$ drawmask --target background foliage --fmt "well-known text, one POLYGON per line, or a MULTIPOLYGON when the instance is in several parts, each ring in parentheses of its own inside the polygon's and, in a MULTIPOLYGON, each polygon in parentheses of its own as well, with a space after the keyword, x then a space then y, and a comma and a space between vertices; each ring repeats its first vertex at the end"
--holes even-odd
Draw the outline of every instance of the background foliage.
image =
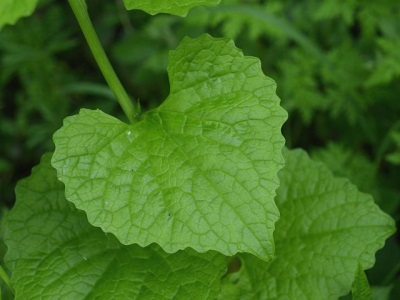
MULTIPOLYGON (((204 32, 217 36, 232 37, 245 54, 260 57, 265 73, 276 80, 283 107, 290 113, 283 130, 289 148, 302 147, 308 150, 314 158, 321 160, 337 175, 350 178, 361 191, 371 193, 382 209, 388 213, 398 222, 400 218, 400 101, 398 97, 400 90, 400 7, 397 0, 365 1, 351 0, 339 3, 333 0, 316 1, 272 0, 268 1, 244 0, 224 0, 218 7, 193 9, 186 18, 164 15, 151 16, 139 11, 126 11, 121 1, 99 1, 88 0, 89 10, 96 29, 124 85, 135 100, 140 102, 144 110, 157 106, 169 93, 166 69, 168 52, 176 47, 185 35, 195 37, 204 32)), ((0 175, 1 217, 13 204, 15 182, 28 174, 44 152, 53 150, 52 135, 61 125, 64 117, 76 113, 80 107, 97 108, 124 119, 123 115, 97 68, 66 1, 42 0, 35 14, 1 30, 0 35, 0 175)), ((400 244, 398 235, 392 237, 378 254, 376 266, 367 272, 370 283, 375 286, 374 293, 390 294, 390 299, 400 298, 400 244)), ((3 258, 4 245, 0 249, 3 258)))

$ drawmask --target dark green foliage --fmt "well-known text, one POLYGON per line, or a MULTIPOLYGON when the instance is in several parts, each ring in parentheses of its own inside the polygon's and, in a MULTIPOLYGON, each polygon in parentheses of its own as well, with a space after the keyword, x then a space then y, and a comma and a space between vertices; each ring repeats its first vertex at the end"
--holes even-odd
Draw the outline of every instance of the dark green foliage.
MULTIPOLYGON (((151 17, 140 11, 129 12, 112 1, 99 1, 89 0, 89 10, 96 29, 128 93, 146 110, 156 106, 170 93, 166 71, 168 52, 176 47, 185 35, 195 37, 204 32, 209 32, 216 36, 231 36, 246 55, 254 55, 261 59, 265 73, 276 81, 283 106, 290 114, 283 131, 288 147, 303 147, 312 153, 313 158, 323 161, 337 176, 348 177, 362 191, 372 194, 382 209, 389 213, 398 223, 400 219, 400 21, 400 6, 398 0, 364 1, 309 0, 305 1, 283 0, 258 1, 254 0, 225 0, 218 7, 193 9, 186 18, 164 15, 151 17)), ((53 150, 52 135, 61 125, 64 118, 81 108, 100 108, 109 114, 122 115, 109 89, 98 71, 66 1, 43 1, 34 15, 21 20, 13 27, 7 26, 0 31, 0 172, 1 218, 14 203, 14 188, 17 180, 27 175, 45 151, 53 150)), ((366 272, 374 294, 390 294, 389 299, 400 299, 399 278, 399 236, 391 238, 383 250, 378 253, 376 267, 366 272)), ((5 248, 0 244, 1 258, 5 248)))

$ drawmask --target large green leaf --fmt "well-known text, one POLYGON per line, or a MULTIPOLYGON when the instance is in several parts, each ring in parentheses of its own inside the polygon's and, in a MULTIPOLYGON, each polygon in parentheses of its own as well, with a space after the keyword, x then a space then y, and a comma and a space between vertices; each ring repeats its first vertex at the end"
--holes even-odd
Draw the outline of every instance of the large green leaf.
POLYGON ((0 0, 0 29, 7 24, 14 24, 21 18, 25 16, 32 14, 36 7, 38 0, 0 0))
POLYGON ((66 198, 87 213, 89 221, 94 225, 114 234, 124 244, 137 243, 142 246, 155 242, 168 252, 191 247, 200 252, 216 250, 227 255, 243 252, 248 252, 267 260, 274 253, 273 230, 279 214, 274 202, 275 192, 279 182, 277 173, 284 163, 281 151, 284 140, 279 130, 286 118, 286 113, 279 105, 279 99, 275 93, 275 83, 262 73, 259 60, 252 57, 244 57, 229 39, 214 39, 206 34, 194 40, 186 38, 177 49, 170 54, 169 75, 171 86, 170 95, 161 106, 144 114, 139 122, 128 125, 100 111, 81 110, 80 114, 65 119, 64 126, 53 136, 56 148, 52 161, 53 166, 57 169, 59 179, 66 184, 66 198))
POLYGON ((139 9, 144 11, 152 15, 160 13, 167 13, 176 15, 185 16, 191 8, 198 6, 208 5, 214 5, 218 4, 221 0, 167 0, 169 1, 163 0, 124 0, 125 7, 129 10, 134 9, 139 9))
POLYGON ((294 299, 321 300, 335 299, 350 292, 356 272, 372 267, 375 252, 383 246, 385 239, 393 233, 395 229, 393 220, 379 209, 370 196, 359 192, 348 180, 335 178, 325 166, 312 160, 302 151, 284 151, 285 167, 280 173, 281 186, 277 191, 277 204, 281 213, 281 219, 277 222, 275 231, 276 259, 267 263, 247 254, 242 255, 242 269, 223 284, 223 299, 294 299))
POLYGON ((85 214, 77 209, 69 202, 65 200, 63 184, 57 180, 56 171, 50 166, 50 154, 43 156, 40 166, 34 168, 31 176, 19 182, 16 191, 18 200, 6 219, 4 239, 8 247, 6 262, 12 273, 11 281, 16 293, 16 299, 180 299, 215 299, 219 291, 220 278, 226 268, 226 258, 217 252, 197 253, 190 249, 172 254, 167 254, 155 244, 143 249, 136 245, 127 246, 121 245, 115 237, 88 223, 85 214))

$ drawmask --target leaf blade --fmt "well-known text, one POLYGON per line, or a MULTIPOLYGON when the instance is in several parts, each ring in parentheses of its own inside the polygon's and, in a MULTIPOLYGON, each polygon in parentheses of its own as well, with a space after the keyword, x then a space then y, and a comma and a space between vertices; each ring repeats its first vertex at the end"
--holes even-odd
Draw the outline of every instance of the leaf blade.
POLYGON ((58 170, 59 179, 66 184, 66 197, 79 208, 87 212, 89 221, 105 231, 114 233, 123 244, 137 243, 142 246, 155 242, 168 252, 191 247, 200 252, 216 250, 227 255, 232 255, 238 252, 249 252, 268 260, 274 252, 273 235, 274 224, 279 214, 273 199, 278 185, 277 171, 284 165, 281 151, 284 141, 280 129, 287 116, 285 111, 279 106, 279 99, 275 93, 275 83, 262 73, 259 60, 244 56, 229 39, 214 39, 206 34, 194 40, 186 38, 178 48, 171 53, 171 62, 168 70, 171 83, 171 94, 160 107, 145 114, 140 122, 132 125, 125 124, 99 111, 81 110, 80 114, 66 119, 64 125, 54 136, 56 148, 51 164, 58 170))
POLYGON ((355 275, 360 265, 362 270, 373 267, 375 251, 383 247, 385 239, 395 232, 394 221, 377 207, 370 196, 359 192, 348 180, 335 178, 325 166, 309 159, 305 152, 297 150, 284 150, 286 164, 280 173, 281 185, 277 192, 277 204, 281 212, 281 217, 277 224, 275 233, 276 243, 276 257, 273 261, 264 263, 253 256, 246 254, 241 255, 244 267, 240 272, 241 278, 238 285, 228 281, 223 288, 222 295, 239 294, 243 291, 248 291, 247 295, 249 299, 335 299, 350 292, 355 275), (242 286, 240 282, 251 282, 242 286))
POLYGON ((16 293, 16 299, 114 299, 186 299, 191 296, 197 299, 211 299, 216 297, 219 289, 219 280, 226 268, 226 258, 215 252, 199 254, 191 250, 168 254, 155 245, 140 249, 137 245, 127 246, 121 245, 114 236, 106 234, 88 223, 85 214, 77 209, 65 199, 62 184, 57 180, 55 171, 50 164, 50 153, 43 157, 40 165, 34 168, 31 176, 21 181, 17 187, 17 203, 6 219, 5 241, 8 247, 6 262, 12 273, 11 281, 16 293))

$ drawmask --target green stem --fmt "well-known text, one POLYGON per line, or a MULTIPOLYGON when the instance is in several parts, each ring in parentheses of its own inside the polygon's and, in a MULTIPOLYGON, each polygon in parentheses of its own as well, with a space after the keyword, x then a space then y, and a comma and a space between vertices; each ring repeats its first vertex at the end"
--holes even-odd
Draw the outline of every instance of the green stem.
POLYGON ((9 288, 14 296, 14 293, 15 295, 14 291, 11 286, 9 278, 7 274, 4 270, 0 264, 0 277, 5 283, 9 288))
POLYGON ((109 86, 114 93, 125 114, 131 123, 134 123, 138 113, 118 78, 108 59, 91 22, 86 5, 85 0, 68 0, 89 46, 94 57, 103 75, 109 86))

